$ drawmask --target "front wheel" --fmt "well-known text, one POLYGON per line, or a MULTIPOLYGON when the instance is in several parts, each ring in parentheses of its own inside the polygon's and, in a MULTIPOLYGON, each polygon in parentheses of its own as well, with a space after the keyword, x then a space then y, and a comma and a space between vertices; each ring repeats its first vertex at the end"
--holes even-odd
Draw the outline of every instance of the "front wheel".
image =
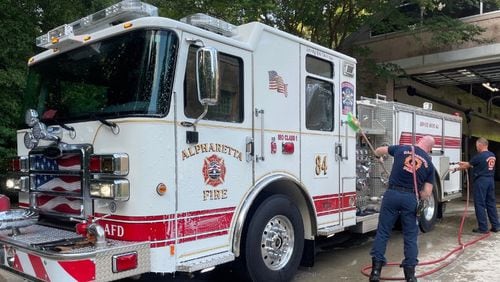
POLYGON ((245 243, 244 256, 247 271, 252 281, 290 281, 295 274, 300 262, 304 245, 304 229, 301 215, 296 205, 283 195, 274 195, 262 202, 253 215, 248 226, 245 243))
POLYGON ((432 195, 427 201, 427 203, 426 207, 422 213, 419 218, 419 224, 420 230, 424 233, 430 232, 434 227, 436 223, 438 211, 437 190, 437 188, 434 184, 434 187, 432 195))

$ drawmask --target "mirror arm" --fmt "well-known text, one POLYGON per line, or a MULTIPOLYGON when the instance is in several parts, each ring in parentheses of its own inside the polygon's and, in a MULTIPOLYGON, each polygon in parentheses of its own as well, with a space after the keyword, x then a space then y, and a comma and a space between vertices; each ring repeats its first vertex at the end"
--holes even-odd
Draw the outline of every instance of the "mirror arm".
POLYGON ((209 105, 207 104, 204 105, 204 110, 200 116, 193 122, 193 130, 196 131, 196 127, 198 122, 205 117, 208 112, 208 109, 209 105))

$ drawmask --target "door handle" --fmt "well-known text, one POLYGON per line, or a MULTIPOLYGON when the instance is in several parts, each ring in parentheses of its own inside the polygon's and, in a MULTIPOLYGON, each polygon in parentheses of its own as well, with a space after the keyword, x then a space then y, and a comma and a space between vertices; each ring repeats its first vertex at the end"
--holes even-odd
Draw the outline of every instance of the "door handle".
POLYGON ((342 144, 340 143, 335 143, 335 159, 339 161, 342 161, 343 157, 342 159, 342 144))
POLYGON ((260 129, 261 135, 260 149, 261 153, 259 157, 259 155, 257 155, 255 157, 256 162, 263 161, 265 160, 264 155, 264 111, 265 110, 261 109, 260 110, 256 108, 255 111, 255 116, 257 117, 262 116, 260 117, 261 121, 261 131, 260 129))
POLYGON ((251 162, 253 159, 255 151, 255 147, 254 140, 252 137, 246 137, 246 160, 247 162, 251 162))

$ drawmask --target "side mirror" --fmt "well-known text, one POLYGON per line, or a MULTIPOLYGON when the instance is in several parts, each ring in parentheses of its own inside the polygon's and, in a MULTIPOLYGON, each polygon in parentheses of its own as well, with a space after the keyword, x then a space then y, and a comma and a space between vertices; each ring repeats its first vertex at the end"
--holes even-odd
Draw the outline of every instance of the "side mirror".
POLYGON ((197 50, 196 55, 196 70, 197 84, 198 98, 200 103, 204 106, 210 106, 217 105, 219 101, 220 84, 220 80, 218 64, 218 53, 216 49, 212 47, 202 47, 197 50))

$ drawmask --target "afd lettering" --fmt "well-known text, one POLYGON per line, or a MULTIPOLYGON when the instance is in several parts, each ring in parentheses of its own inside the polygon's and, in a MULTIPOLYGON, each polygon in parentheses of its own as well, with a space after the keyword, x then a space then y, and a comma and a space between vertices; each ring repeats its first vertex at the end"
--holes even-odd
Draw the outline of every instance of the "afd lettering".
POLYGON ((106 234, 106 235, 114 237, 123 237, 124 235, 124 227, 119 225, 109 224, 105 223, 104 229, 106 234))

